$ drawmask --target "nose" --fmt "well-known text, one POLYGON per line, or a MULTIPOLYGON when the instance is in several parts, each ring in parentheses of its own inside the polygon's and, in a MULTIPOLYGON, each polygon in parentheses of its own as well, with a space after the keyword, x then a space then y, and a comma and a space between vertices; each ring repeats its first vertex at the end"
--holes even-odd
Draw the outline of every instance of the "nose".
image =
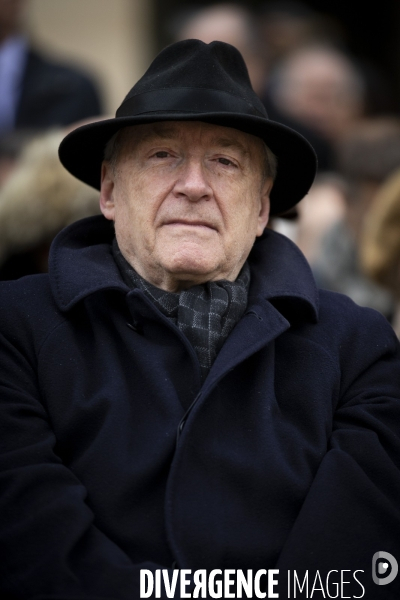
POLYGON ((179 197, 183 197, 183 196, 192 202, 196 202, 200 200, 207 200, 211 198, 213 192, 205 174, 203 166, 200 160, 194 159, 188 159, 182 166, 177 180, 174 187, 174 193, 179 197))

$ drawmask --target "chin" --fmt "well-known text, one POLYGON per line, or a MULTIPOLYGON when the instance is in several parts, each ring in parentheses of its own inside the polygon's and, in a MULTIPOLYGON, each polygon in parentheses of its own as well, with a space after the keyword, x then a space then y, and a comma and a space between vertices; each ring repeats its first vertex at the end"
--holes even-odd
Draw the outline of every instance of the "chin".
POLYGON ((217 268, 211 266, 188 263, 180 263, 178 264, 171 265, 167 270, 170 274, 178 278, 183 280, 189 279, 193 279, 194 281, 201 280, 205 282, 213 278, 217 268))
POLYGON ((178 256, 173 260, 163 264, 163 268, 172 275, 182 280, 189 280, 205 282, 214 277, 214 276, 219 270, 219 264, 214 260, 207 259, 199 256, 195 257, 190 257, 178 256))
POLYGON ((172 248, 164 247, 160 257, 160 262, 163 268, 170 273, 176 275, 189 275, 194 277, 211 275, 219 270, 221 261, 219 260, 220 256, 219 248, 215 248, 212 244, 205 244, 193 243, 181 243, 172 248))

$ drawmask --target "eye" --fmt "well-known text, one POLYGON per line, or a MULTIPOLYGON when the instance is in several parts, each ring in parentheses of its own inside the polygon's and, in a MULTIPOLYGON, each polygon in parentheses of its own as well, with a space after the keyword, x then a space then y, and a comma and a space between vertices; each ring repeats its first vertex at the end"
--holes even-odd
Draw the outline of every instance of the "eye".
POLYGON ((236 168, 237 165, 232 161, 229 159, 225 157, 220 157, 217 159, 219 163, 224 165, 227 166, 231 166, 236 168))
POLYGON ((157 151, 154 155, 155 157, 160 158, 167 158, 169 156, 169 152, 165 151, 157 151))

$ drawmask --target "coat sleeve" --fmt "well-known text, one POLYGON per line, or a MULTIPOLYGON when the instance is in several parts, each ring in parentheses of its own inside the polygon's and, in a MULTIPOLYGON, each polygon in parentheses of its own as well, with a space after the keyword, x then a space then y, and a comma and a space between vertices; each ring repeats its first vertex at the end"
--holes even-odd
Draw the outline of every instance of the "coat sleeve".
MULTIPOLYGON (((296 570, 313 577, 317 570, 325 577, 332 570, 345 570, 344 579, 351 581, 343 587, 343 597, 364 597, 368 600, 400 598, 400 576, 386 585, 376 585, 372 579, 372 562, 374 554, 380 551, 390 552, 400 564, 400 361, 399 344, 386 320, 374 311, 356 308, 352 310, 353 319, 337 344, 341 376, 341 393, 333 414, 333 428, 326 454, 321 463, 293 528, 281 553, 278 565, 283 571, 296 570), (354 580, 353 573, 359 569, 357 576, 362 586, 354 580)), ((336 576, 334 572, 330 576, 331 580, 336 576)))
POLYGON ((86 491, 78 479, 61 461, 54 450, 56 442, 48 417, 39 397, 34 360, 17 340, 0 335, 0 592, 0 598, 45 600, 100 599, 131 600, 139 596, 140 569, 166 568, 159 565, 147 563, 134 565, 125 553, 96 527, 95 518, 85 501, 86 491))

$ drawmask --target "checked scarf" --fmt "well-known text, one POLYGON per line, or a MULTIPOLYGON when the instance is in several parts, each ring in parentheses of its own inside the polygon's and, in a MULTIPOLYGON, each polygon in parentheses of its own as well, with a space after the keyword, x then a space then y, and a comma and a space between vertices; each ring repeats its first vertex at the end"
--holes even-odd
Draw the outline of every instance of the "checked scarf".
POLYGON ((225 280, 214 281, 195 286, 177 293, 165 291, 151 284, 141 277, 126 260, 119 249, 116 239, 114 239, 112 247, 113 256, 127 285, 132 288, 139 288, 150 298, 157 308, 175 324, 186 336, 196 352, 200 365, 202 381, 204 381, 217 355, 228 336, 243 314, 246 308, 250 278, 250 270, 246 261, 236 280, 232 282, 225 280))

